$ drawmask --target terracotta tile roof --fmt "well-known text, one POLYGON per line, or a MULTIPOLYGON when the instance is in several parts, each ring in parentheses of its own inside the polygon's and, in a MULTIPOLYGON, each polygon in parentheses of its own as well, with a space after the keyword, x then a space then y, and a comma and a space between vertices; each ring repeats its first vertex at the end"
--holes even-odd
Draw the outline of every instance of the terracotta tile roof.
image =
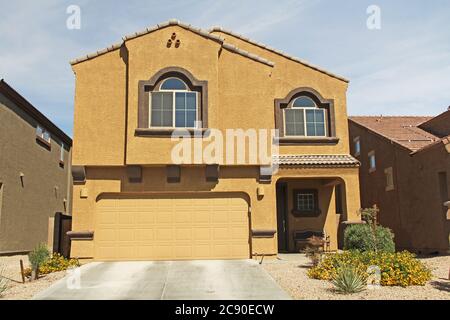
POLYGON ((422 123, 431 119, 433 117, 423 116, 354 116, 348 118, 354 122, 412 151, 415 151, 425 147, 428 145, 440 140, 440 138, 418 127, 422 123))
POLYGON ((274 48, 248 38, 240 34, 235 33, 231 31, 218 26, 214 26, 209 31, 210 33, 217 32, 221 32, 232 36, 249 43, 277 54, 286 58, 304 65, 308 67, 335 78, 341 80, 345 82, 349 82, 349 80, 343 77, 330 72, 317 66, 297 57, 288 54, 282 51, 278 50, 274 48))
POLYGON ((199 28, 196 28, 188 24, 183 23, 175 19, 172 19, 168 21, 132 34, 123 37, 122 39, 123 41, 103 49, 79 58, 70 61, 71 66, 101 55, 118 49, 122 46, 125 41, 129 40, 148 34, 157 30, 176 25, 180 27, 193 32, 199 35, 209 39, 217 42, 221 44, 223 48, 230 51, 241 55, 253 60, 267 65, 271 67, 275 66, 274 62, 268 60, 255 54, 248 52, 228 43, 224 43, 224 39, 199 28))
POLYGON ((349 155, 302 155, 284 154, 275 156, 274 155, 274 160, 275 164, 282 166, 289 166, 324 167, 330 167, 328 166, 337 167, 335 166, 344 167, 357 167, 361 164, 358 160, 349 155))

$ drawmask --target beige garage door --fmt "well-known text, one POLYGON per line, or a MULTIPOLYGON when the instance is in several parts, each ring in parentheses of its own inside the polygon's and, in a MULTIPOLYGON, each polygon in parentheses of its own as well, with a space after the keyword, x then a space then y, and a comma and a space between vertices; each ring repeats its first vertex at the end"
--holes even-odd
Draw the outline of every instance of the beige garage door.
POLYGON ((141 198, 137 197, 101 199, 97 204, 94 239, 95 253, 95 259, 100 260, 169 260, 192 259, 244 259, 249 258, 249 231, 248 206, 246 200, 239 198, 215 198, 209 197, 189 199, 174 196, 161 198, 141 198))

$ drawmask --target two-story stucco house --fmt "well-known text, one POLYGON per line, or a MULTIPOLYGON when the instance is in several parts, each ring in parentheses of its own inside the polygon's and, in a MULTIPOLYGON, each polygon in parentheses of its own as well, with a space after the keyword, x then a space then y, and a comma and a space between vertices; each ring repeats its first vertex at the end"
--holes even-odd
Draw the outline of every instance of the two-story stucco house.
POLYGON ((292 252, 298 249, 294 240, 296 233, 305 230, 322 231, 329 240, 329 249, 337 250, 343 224, 359 221, 359 200, 358 161, 349 155, 348 127, 346 105, 347 80, 289 55, 220 28, 206 31, 173 20, 125 37, 122 42, 71 62, 76 78, 73 161, 74 190, 73 209, 72 256, 101 260, 243 259, 261 255, 276 256, 278 252, 292 252), (278 129, 279 134, 273 139, 279 147, 269 162, 260 160, 244 163, 234 160, 174 162, 173 151, 180 142, 170 137, 174 129, 185 129, 184 139, 204 147, 210 140, 213 129, 226 135, 227 129, 264 131, 278 129))

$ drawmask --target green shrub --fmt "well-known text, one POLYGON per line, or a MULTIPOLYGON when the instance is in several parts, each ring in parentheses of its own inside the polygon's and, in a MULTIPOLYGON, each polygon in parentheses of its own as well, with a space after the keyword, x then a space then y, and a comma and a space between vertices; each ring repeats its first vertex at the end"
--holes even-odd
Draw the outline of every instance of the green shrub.
POLYGON ((370 251, 362 252, 356 250, 352 251, 346 251, 339 253, 328 254, 324 257, 319 265, 308 270, 309 277, 322 280, 333 280, 337 275, 338 269, 343 266, 351 266, 357 270, 360 274, 364 274, 367 278, 367 268, 370 266, 379 266, 381 274, 381 280, 380 284, 383 286, 396 286, 425 285, 431 278, 431 272, 420 260, 416 259, 414 254, 406 251, 393 253, 380 251, 378 252, 370 251))
POLYGON ((359 271, 358 269, 350 265, 346 265, 338 268, 336 273, 331 282, 332 282, 338 292, 345 294, 357 293, 362 291, 366 288, 367 284, 366 280, 367 276, 359 271))
POLYGON ((40 265, 44 263, 45 261, 49 259, 50 255, 50 253, 46 245, 42 243, 38 245, 35 249, 28 254, 28 256, 32 269, 38 269, 40 265))
MULTIPOLYGON (((44 262, 39 266, 39 274, 48 274, 53 272, 62 271, 72 267, 77 267, 81 265, 77 259, 67 259, 59 254, 54 252, 51 257, 44 262)), ((29 277, 31 274, 31 268, 24 269, 25 276, 29 277)))
POLYGON ((375 238, 373 231, 369 225, 365 224, 357 224, 355 225, 351 225, 346 228, 344 234, 344 249, 347 250, 375 251, 395 252, 394 235, 390 229, 380 226, 376 226, 375 231, 375 238))

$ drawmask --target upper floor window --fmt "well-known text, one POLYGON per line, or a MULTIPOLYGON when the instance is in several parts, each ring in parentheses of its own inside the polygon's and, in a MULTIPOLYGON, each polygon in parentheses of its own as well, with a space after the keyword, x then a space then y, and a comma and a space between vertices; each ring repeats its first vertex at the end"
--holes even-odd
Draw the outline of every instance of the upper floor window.
POLYGON ((64 160, 64 143, 61 143, 60 154, 60 162, 62 162, 63 164, 64 160))
POLYGON ((355 137, 353 141, 354 141, 354 154, 355 156, 359 156, 361 152, 361 143, 359 135, 358 137, 355 137))
POLYGON ((318 108, 315 102, 310 98, 305 96, 301 96, 292 101, 291 107, 284 110, 285 124, 285 136, 303 136, 322 137, 326 136, 326 121, 325 110, 318 108))
POLYGON ((46 142, 50 143, 50 133, 45 129, 39 125, 37 125, 36 130, 36 136, 40 138, 46 142))
POLYGON ((375 151, 370 151, 368 155, 369 163, 369 172, 372 172, 376 170, 376 162, 375 151))
POLYGON ((150 108, 150 116, 149 123, 150 127, 177 128, 193 128, 197 126, 198 102, 198 92, 190 90, 187 84, 179 78, 172 77, 164 80, 156 91, 151 91, 150 108))
POLYGON ((317 144, 335 144, 339 142, 339 137, 336 136, 336 121, 334 103, 334 99, 327 99, 321 96, 319 92, 312 88, 306 87, 299 87, 292 90, 283 98, 279 98, 275 99, 275 128, 279 130, 279 142, 282 144, 312 143, 317 144))
POLYGON ((391 167, 385 169, 386 185, 385 190, 387 191, 394 190, 394 183, 393 172, 393 168, 391 167))

